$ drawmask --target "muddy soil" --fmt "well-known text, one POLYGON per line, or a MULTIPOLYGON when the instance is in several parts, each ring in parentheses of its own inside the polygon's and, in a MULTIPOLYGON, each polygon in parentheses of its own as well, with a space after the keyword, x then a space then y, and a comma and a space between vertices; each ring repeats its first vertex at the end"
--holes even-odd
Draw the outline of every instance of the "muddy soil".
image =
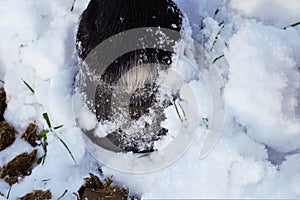
POLYGON ((33 192, 29 193, 22 197, 17 200, 48 200, 52 198, 52 194, 51 194, 50 190, 45 191, 39 190, 34 190, 33 192))
POLYGON ((20 177, 21 178, 30 175, 32 171, 37 155, 37 150, 35 149, 29 154, 25 152, 19 155, 12 160, 10 161, 1 168, 0 169, 0 178, 5 180, 9 185, 12 185, 18 182, 20 177))
POLYGON ((88 199, 93 200, 103 200, 107 199, 114 200, 127 200, 128 198, 128 194, 129 192, 127 188, 124 188, 116 185, 112 187, 113 181, 111 178, 107 178, 103 181, 102 181, 96 176, 90 173, 90 177, 86 178, 85 179, 85 184, 81 186, 82 187, 78 190, 79 198, 77 199, 82 200, 88 199))
POLYGON ((4 89, 5 88, 0 88, 0 151, 4 150, 12 144, 13 144, 16 138, 15 134, 17 134, 18 133, 14 127, 5 122, 4 115, 5 109, 7 108, 6 99, 6 93, 4 89))
POLYGON ((22 134, 22 138, 30 144, 31 144, 32 147, 36 147, 37 145, 37 140, 38 128, 37 124, 33 123, 30 123, 27 128, 23 135, 22 134))
POLYGON ((8 147, 12 144, 13 144, 16 138, 16 134, 18 133, 16 129, 12 126, 7 123, 8 122, 3 121, 1 122, 0 123, 0 151, 1 151, 8 147))

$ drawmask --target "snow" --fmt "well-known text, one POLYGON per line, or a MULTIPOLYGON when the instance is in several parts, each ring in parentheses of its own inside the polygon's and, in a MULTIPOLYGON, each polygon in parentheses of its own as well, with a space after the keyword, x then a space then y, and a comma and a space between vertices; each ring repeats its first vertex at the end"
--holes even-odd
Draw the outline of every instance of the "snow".
MULTIPOLYGON (((224 81, 225 91, 226 118, 221 138, 211 153, 205 159, 200 159, 200 150, 206 135, 206 127, 201 123, 201 117, 211 120, 211 97, 205 86, 194 80, 194 71, 183 69, 187 64, 178 65, 177 71, 190 83, 183 85, 195 93, 196 104, 187 92, 187 99, 191 100, 193 105, 197 105, 197 114, 202 113, 200 119, 191 120, 196 136, 192 144, 182 156, 154 172, 149 173, 133 174, 116 170, 109 166, 102 166, 105 177, 112 175, 118 184, 128 186, 133 194, 145 199, 202 198, 300 198, 300 26, 281 29, 300 20, 300 2, 296 0, 241 0, 177 0, 175 1, 187 16, 192 28, 187 30, 187 35, 192 34, 193 38, 200 43, 201 50, 189 49, 185 52, 192 63, 197 62, 200 67, 216 66, 224 81)), ((48 154, 44 165, 35 166, 31 175, 24 178, 12 187, 10 199, 15 199, 35 189, 50 189, 55 200, 67 189, 64 199, 76 199, 72 193, 77 191, 88 173, 98 173, 97 169, 101 165, 84 146, 81 129, 76 126, 73 115, 74 100, 73 91, 74 78, 79 68, 75 45, 75 37, 80 15, 87 5, 88 1, 76 0, 74 12, 70 12, 72 0, 51 1, 1 0, 0 5, 0 77, 5 83, 0 83, 5 89, 8 95, 8 107, 5 113, 6 120, 18 130, 17 140, 12 146, 0 152, 0 167, 20 153, 33 150, 21 137, 28 124, 34 121, 42 128, 48 127, 41 114, 47 112, 53 126, 64 125, 61 129, 56 130, 56 134, 64 140, 75 157, 76 165, 64 147, 52 132, 48 134, 48 154), (35 95, 24 85, 23 80, 30 84, 35 91, 35 95)), ((118 154, 103 158, 119 165, 121 160, 126 160, 123 167, 129 169, 136 158, 131 153, 124 155, 118 154)), ((78 122, 82 128, 87 130, 95 128, 96 119, 80 106, 83 121, 78 122)), ((167 108, 171 121, 165 126, 170 126, 176 132, 180 123, 173 109, 167 108)), ((4 181, 0 179, 0 193, 7 194, 9 187, 4 181)), ((100 126, 100 136, 106 136, 103 132, 108 127, 100 126)), ((160 162, 160 157, 153 156, 154 165, 160 162)), ((183 100, 181 105, 189 109, 188 103, 183 100)), ((143 164, 137 162, 135 168, 139 169, 143 164)), ((179 87, 173 79, 174 87, 179 87)), ((40 157, 44 150, 39 149, 40 157)))
POLYGON ((263 22, 268 25, 273 25, 279 28, 282 28, 295 23, 299 21, 300 15, 298 11, 300 8, 300 2, 296 0, 287 0, 283 3, 282 1, 278 0, 263 0, 265 1, 257 0, 245 0, 241 1, 237 0, 231 0, 230 3, 231 8, 236 11, 243 16, 255 18, 263 22))
POLYGON ((300 33, 292 29, 282 30, 271 27, 266 27, 253 21, 249 21, 242 25, 241 29, 229 40, 229 51, 225 52, 225 58, 228 60, 230 67, 229 81, 227 85, 226 99, 228 104, 239 117, 240 122, 247 125, 250 137, 271 146, 287 151, 299 148, 300 130, 300 121, 298 110, 297 94, 300 90, 300 75, 297 66, 297 59, 299 55, 300 33))

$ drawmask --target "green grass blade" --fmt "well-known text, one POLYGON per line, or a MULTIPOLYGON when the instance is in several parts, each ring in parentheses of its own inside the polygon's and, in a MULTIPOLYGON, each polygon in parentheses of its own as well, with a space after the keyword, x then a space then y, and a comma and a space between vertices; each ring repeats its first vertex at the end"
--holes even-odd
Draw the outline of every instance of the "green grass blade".
POLYGON ((43 156, 42 156, 38 158, 37 163, 37 164, 41 164, 43 159, 43 156))
POLYGON ((73 0, 72 6, 70 10, 72 12, 73 11, 75 6, 76 0, 73 0))
POLYGON ((58 200, 62 199, 64 196, 68 191, 67 188, 62 195, 56 200, 58 200))
POLYGON ((6 198, 9 199, 12 187, 12 184, 10 187, 6 198))
POLYGON ((38 157, 37 164, 42 164, 43 166, 47 155, 45 152, 44 155, 39 158, 38 157))
POLYGON ((216 45, 218 38, 219 40, 219 35, 220 35, 222 31, 225 26, 225 24, 223 20, 219 25, 220 27, 220 29, 217 33, 214 40, 212 45, 210 49, 210 51, 212 51, 214 46, 216 45))
POLYGON ((208 118, 202 118, 202 121, 206 128, 209 129, 209 122, 208 118))
POLYGON ((214 13, 214 17, 216 17, 216 16, 219 12, 219 8, 217 8, 214 13))
POLYGON ((29 89, 34 95, 35 93, 35 92, 33 88, 24 80, 23 81, 23 82, 29 89))
POLYGON ((138 157, 139 158, 147 157, 151 155, 150 153, 147 153, 138 157))
POLYGON ((52 127, 50 121, 49 117, 47 113, 43 113, 43 117, 45 120, 49 128, 51 128, 52 127))
POLYGON ((66 149, 72 158, 75 163, 76 165, 77 163, 72 153, 66 143, 57 135, 56 134, 57 137, 66 149))
POLYGON ((220 59, 224 57, 224 55, 222 55, 218 57, 213 60, 212 64, 213 64, 220 59))
POLYGON ((40 141, 41 139, 46 137, 47 133, 51 132, 48 130, 42 130, 37 136, 40 141))
POLYGON ((183 108, 179 102, 178 103, 178 104, 180 107, 184 116, 184 118, 186 118, 186 114, 183 108))
POLYGON ((290 27, 295 27, 299 25, 300 25, 300 21, 298 22, 297 22, 293 24, 290 25, 290 27))
POLYGON ((63 127, 65 125, 62 125, 54 127, 54 130, 56 130, 63 127))
POLYGON ((182 124, 183 122, 183 120, 180 114, 177 106, 175 101, 173 101, 174 106, 177 114, 181 122, 182 124))
POLYGON ((286 26, 283 28, 284 30, 288 28, 289 27, 295 27, 299 25, 300 25, 300 21, 298 22, 297 22, 293 24, 286 26))

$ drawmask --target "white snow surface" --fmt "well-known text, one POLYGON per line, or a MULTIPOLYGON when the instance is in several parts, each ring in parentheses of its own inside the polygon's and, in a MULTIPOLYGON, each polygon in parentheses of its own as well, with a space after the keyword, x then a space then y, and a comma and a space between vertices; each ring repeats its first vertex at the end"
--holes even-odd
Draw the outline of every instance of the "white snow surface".
MULTIPOLYGON (((75 41, 79 17, 88 4, 88 0, 76 0, 74 12, 70 12, 72 0, 0 0, 0 78, 8 96, 8 107, 5 113, 5 120, 15 126, 19 133, 16 142, 8 148, 0 152, 0 167, 17 155, 25 151, 32 151, 32 147, 20 138, 27 125, 34 120, 41 127, 47 127, 41 113, 47 112, 53 125, 65 125, 55 132, 66 142, 76 159, 77 165, 56 137, 51 132, 48 137, 48 154, 44 165, 39 165, 34 168, 31 175, 20 180, 11 190, 10 199, 15 199, 35 189, 52 189, 53 199, 57 199, 67 188, 68 191, 63 199, 77 199, 72 193, 77 191, 89 173, 98 174, 97 168, 101 165, 105 176, 112 176, 119 185, 125 185, 131 189, 131 193, 143 199, 208 198, 300 198, 300 27, 282 28, 300 21, 300 4, 298 0, 218 0, 214 1, 204 0, 179 0, 175 1, 190 20, 194 39, 203 46, 203 55, 194 55, 201 58, 206 67, 214 63, 223 78, 225 86, 226 108, 226 117, 222 136, 212 152, 204 159, 199 159, 200 147, 204 139, 201 126, 196 130, 198 134, 191 146, 181 158, 168 167, 152 173, 135 175, 121 172, 102 165, 86 151, 80 138, 80 130, 73 121, 72 100, 74 78, 79 69, 75 41), (23 80, 29 83, 35 91, 35 95, 24 85, 23 80), (217 8, 219 12, 215 15, 217 8)), ((0 179, 0 192, 6 195, 10 187, 0 179)), ((89 129, 93 122, 87 122, 85 128, 89 129)), ((39 157, 44 152, 39 148, 39 157)))

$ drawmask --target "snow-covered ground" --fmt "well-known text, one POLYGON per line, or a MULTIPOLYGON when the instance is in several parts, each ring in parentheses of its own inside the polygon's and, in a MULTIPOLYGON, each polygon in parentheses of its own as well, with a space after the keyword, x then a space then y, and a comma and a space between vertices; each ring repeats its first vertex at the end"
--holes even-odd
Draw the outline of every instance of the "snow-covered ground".
MULTIPOLYGON (((170 166, 153 173, 136 175, 121 172, 102 166, 105 177, 112 175, 119 184, 128 186, 133 194, 145 199, 182 198, 300 198, 300 27, 286 27, 300 21, 300 0, 295 0, 183 0, 175 0, 188 17, 193 31, 193 38, 203 46, 206 65, 214 63, 223 77, 226 101, 226 116, 222 136, 212 152, 205 159, 201 159, 199 146, 204 141, 201 135, 197 136, 193 144, 181 158, 170 166)), ((77 0, 74 11, 70 12, 72 0, 0 0, 0 78, 8 96, 8 107, 5 113, 6 121, 15 126, 19 133, 16 142, 8 148, 0 152, 0 167, 20 153, 32 150, 31 146, 20 138, 27 125, 34 121, 41 127, 48 127, 41 114, 47 111, 53 125, 65 125, 56 132, 68 145, 78 164, 74 162, 59 140, 51 133, 48 138, 48 153, 45 163, 34 168, 31 175, 12 186, 10 199, 15 199, 35 189, 50 189, 55 200, 67 189, 64 199, 76 199, 72 193, 77 191, 90 172, 97 174, 97 169, 101 164, 86 151, 78 135, 80 131, 73 122, 72 99, 74 77, 78 70, 78 63, 75 40, 79 17, 88 4, 88 0, 77 0), (35 95, 24 85, 23 79, 35 89, 35 95)), ((7 194, 9 187, 4 181, 0 179, 0 193, 7 194)))

